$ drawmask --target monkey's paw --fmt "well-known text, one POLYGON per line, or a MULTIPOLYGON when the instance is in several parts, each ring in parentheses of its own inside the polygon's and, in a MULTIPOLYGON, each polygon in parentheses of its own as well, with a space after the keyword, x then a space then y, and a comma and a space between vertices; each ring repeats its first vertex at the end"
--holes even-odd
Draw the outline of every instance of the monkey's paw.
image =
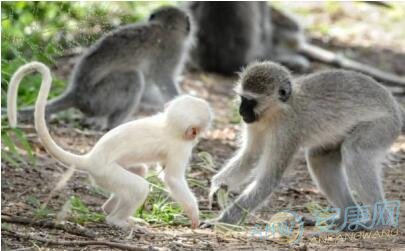
POLYGON ((196 229, 199 225, 200 224, 199 219, 199 213, 198 209, 197 209, 193 207, 189 207, 184 209, 184 213, 190 218, 191 222, 191 227, 192 229, 196 229))
POLYGON ((108 219, 107 217, 107 223, 114 226, 118 227, 126 231, 133 231, 141 233, 149 233, 148 229, 139 225, 139 221, 136 219, 132 217, 131 217, 126 220, 108 219))
POLYGON ((197 219, 193 219, 191 220, 192 224, 191 222, 191 227, 192 229, 196 229, 199 225, 200 223, 198 217, 197 219))

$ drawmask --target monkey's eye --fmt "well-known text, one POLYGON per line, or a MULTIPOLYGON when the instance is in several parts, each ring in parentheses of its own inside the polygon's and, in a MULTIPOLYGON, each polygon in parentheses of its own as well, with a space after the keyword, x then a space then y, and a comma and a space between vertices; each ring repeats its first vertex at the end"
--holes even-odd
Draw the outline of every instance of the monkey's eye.
POLYGON ((279 94, 280 98, 281 101, 285 102, 289 99, 290 93, 291 95, 290 91, 282 88, 282 89, 279 90, 279 94))
POLYGON ((149 21, 153 20, 154 18, 155 20, 156 15, 155 14, 151 14, 149 18, 149 21))

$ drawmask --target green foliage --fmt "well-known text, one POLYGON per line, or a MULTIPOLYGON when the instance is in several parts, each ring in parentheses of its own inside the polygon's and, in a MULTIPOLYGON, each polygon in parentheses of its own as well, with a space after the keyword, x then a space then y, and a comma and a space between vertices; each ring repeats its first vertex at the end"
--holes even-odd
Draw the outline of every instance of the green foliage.
POLYGON ((2 158, 7 162, 13 167, 20 167, 21 164, 25 165, 29 165, 36 166, 36 160, 33 151, 23 131, 17 128, 11 128, 3 127, 1 131, 1 137, 3 146, 1 150, 2 158), (28 160, 22 157, 22 150, 28 155, 28 160))
POLYGON ((34 213, 34 217, 39 219, 43 219, 55 214, 53 210, 45 206, 46 207, 42 206, 41 206, 37 208, 34 213))
POLYGON ((171 201, 167 192, 164 187, 164 185, 157 175, 152 173, 147 179, 151 185, 150 192, 148 197, 144 204, 136 211, 135 216, 136 217, 144 219, 148 223, 160 224, 179 225, 187 225, 188 219, 182 214, 182 210, 178 203, 171 201))
MULTIPOLYGON (((151 10, 166 2, 43 2, 27 2, 2 2, 1 7, 2 20, 1 67, 1 75, 2 103, 5 104, 6 92, 9 80, 18 67, 28 62, 35 60, 43 62, 51 67, 56 64, 56 58, 65 54, 65 50, 81 46, 88 46, 105 32, 123 24, 136 22, 148 15, 151 10)), ((32 104, 36 98, 40 83, 40 76, 27 76, 22 82, 19 92, 19 105, 32 104)), ((53 84, 50 97, 58 96, 65 88, 65 82, 55 77, 53 84)))
MULTIPOLYGON (((135 212, 134 217, 141 218, 148 223, 154 224, 169 225, 180 225, 189 226, 189 220, 184 214, 182 209, 178 203, 171 200, 167 190, 164 187, 163 183, 156 173, 152 173, 146 178, 150 184, 150 191, 149 195, 147 199, 141 207, 135 212)), ((196 186, 201 188, 206 189, 208 186, 207 182, 191 178, 187 178, 187 181, 191 187, 196 186)), ((214 214, 211 212, 200 212, 200 217, 203 219, 210 219, 214 217, 214 214)), ((206 157, 208 153, 201 155, 206 157)))
POLYGON ((103 214, 92 212, 88 209, 86 205, 82 202, 80 198, 75 196, 70 197, 71 220, 74 222, 82 225, 88 222, 102 222, 105 220, 105 216, 103 214))
POLYGON ((43 219, 55 214, 53 210, 49 208, 45 205, 42 205, 39 199, 34 196, 31 195, 27 197, 26 202, 28 204, 35 208, 34 215, 35 218, 39 219, 43 219))
MULTIPOLYGON (((53 56, 62 54, 62 47, 58 45, 52 36, 55 35, 57 27, 63 25, 63 23, 58 23, 59 18, 52 18, 58 13, 54 11, 58 4, 54 3, 47 6, 45 2, 2 2, 2 41, 1 48, 2 54, 1 65, 2 77, 1 81, 2 91, 2 102, 4 105, 8 82, 12 75, 19 66, 33 60, 37 60, 43 62, 48 65, 54 65, 53 56), (49 11, 46 10, 49 6, 49 11)), ((40 76, 29 76, 22 81, 22 85, 19 92, 19 104, 32 104, 36 98, 37 91, 41 80, 40 76)), ((53 84, 54 86, 51 96, 57 95, 64 89, 64 85, 62 81, 56 79, 53 84)), ((60 4, 61 10, 66 9, 67 5, 60 4)))

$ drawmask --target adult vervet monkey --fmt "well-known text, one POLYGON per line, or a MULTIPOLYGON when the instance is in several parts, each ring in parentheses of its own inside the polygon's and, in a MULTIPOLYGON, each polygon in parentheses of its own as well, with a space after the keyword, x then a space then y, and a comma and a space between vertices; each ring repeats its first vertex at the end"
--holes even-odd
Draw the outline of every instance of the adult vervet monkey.
POLYGON ((340 208, 341 216, 339 223, 343 223, 343 215, 346 208, 362 203, 368 206, 385 199, 382 183, 381 164, 387 150, 398 136, 405 131, 404 124, 405 113, 389 91, 370 77, 355 72, 339 70, 331 70, 308 75, 294 80, 286 68, 272 62, 251 63, 242 73, 236 91, 241 97, 239 112, 245 122, 242 137, 242 144, 238 152, 212 180, 211 195, 222 185, 226 185, 232 191, 247 181, 251 181, 238 198, 222 212, 215 221, 229 223, 238 223, 246 211, 253 211, 270 196, 279 183, 285 170, 300 147, 305 149, 308 167, 314 181, 333 206, 340 208), (353 197, 352 190, 358 197, 353 197))
MULTIPOLYGON (((182 69, 191 40, 190 23, 188 15, 180 9, 175 7, 162 7, 152 12, 148 20, 144 22, 123 26, 106 34, 91 46, 80 59, 74 68, 69 86, 64 94, 48 102, 46 108, 47 115, 73 107, 83 112, 88 123, 99 129, 112 128, 126 121, 130 115, 136 111, 145 92, 154 94, 153 90, 158 89, 157 97, 152 97, 161 106, 179 94, 178 86, 175 79, 182 69)), ((19 110, 21 117, 32 117, 34 107, 19 110)))

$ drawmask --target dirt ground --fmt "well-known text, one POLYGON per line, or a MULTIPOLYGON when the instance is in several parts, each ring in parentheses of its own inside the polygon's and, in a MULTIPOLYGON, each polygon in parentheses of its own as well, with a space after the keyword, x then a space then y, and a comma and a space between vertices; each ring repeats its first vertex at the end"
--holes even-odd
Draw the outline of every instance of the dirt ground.
MULTIPOLYGON (((306 203, 314 203, 326 207, 327 201, 310 179, 302 153, 298 156, 269 201, 253 216, 249 216, 244 231, 226 231, 207 229, 192 230, 186 226, 172 226, 153 224, 148 226, 148 233, 137 231, 124 231, 110 226, 104 223, 88 223, 82 226, 67 221, 64 225, 54 223, 56 216, 51 214, 43 219, 34 218, 35 205, 30 198, 35 197, 42 203, 47 199, 59 178, 67 169, 55 161, 46 153, 36 137, 32 126, 25 124, 24 129, 38 157, 36 167, 24 165, 17 169, 2 159, 1 184, 2 237, 1 241, 3 250, 170 250, 405 250, 405 137, 400 137, 391 149, 384 171, 385 175, 384 184, 387 200, 400 200, 399 228, 391 231, 366 235, 322 234, 318 236, 314 227, 305 226, 303 235, 299 243, 285 245, 282 239, 272 238, 258 238, 252 236, 252 227, 257 223, 257 218, 268 220, 277 212, 288 209, 307 217, 309 213, 306 203)), ((186 74, 182 82, 183 89, 206 99, 214 106, 215 122, 208 135, 203 138, 194 151, 189 177, 200 179, 207 184, 214 173, 196 165, 198 152, 206 151, 213 157, 216 170, 220 169, 224 162, 230 157, 237 147, 237 136, 241 126, 230 122, 234 119, 232 112, 232 89, 235 79, 207 73, 195 72, 186 74)), ((405 54, 397 53, 385 49, 354 47, 338 43, 319 43, 328 48, 350 51, 352 57, 364 62, 384 68, 405 76, 405 54)), ((92 211, 102 213, 100 207, 106 198, 102 194, 94 192, 86 175, 76 172, 65 188, 56 194, 49 202, 49 207, 56 212, 60 211, 68 198, 73 195, 79 196, 92 211)), ((75 122, 66 123, 64 119, 57 119, 51 126, 52 135, 64 148, 80 153, 86 152, 103 133, 96 131, 74 129, 75 122)), ((206 188, 192 187, 199 201, 200 210, 204 212, 208 211, 208 184, 206 188)), ((313 63, 312 71, 329 67, 318 63, 313 63)), ((216 215, 219 211, 219 206, 215 205, 211 211, 216 215)), ((63 76, 70 72, 68 67, 65 72, 61 69, 59 74, 63 76)))

